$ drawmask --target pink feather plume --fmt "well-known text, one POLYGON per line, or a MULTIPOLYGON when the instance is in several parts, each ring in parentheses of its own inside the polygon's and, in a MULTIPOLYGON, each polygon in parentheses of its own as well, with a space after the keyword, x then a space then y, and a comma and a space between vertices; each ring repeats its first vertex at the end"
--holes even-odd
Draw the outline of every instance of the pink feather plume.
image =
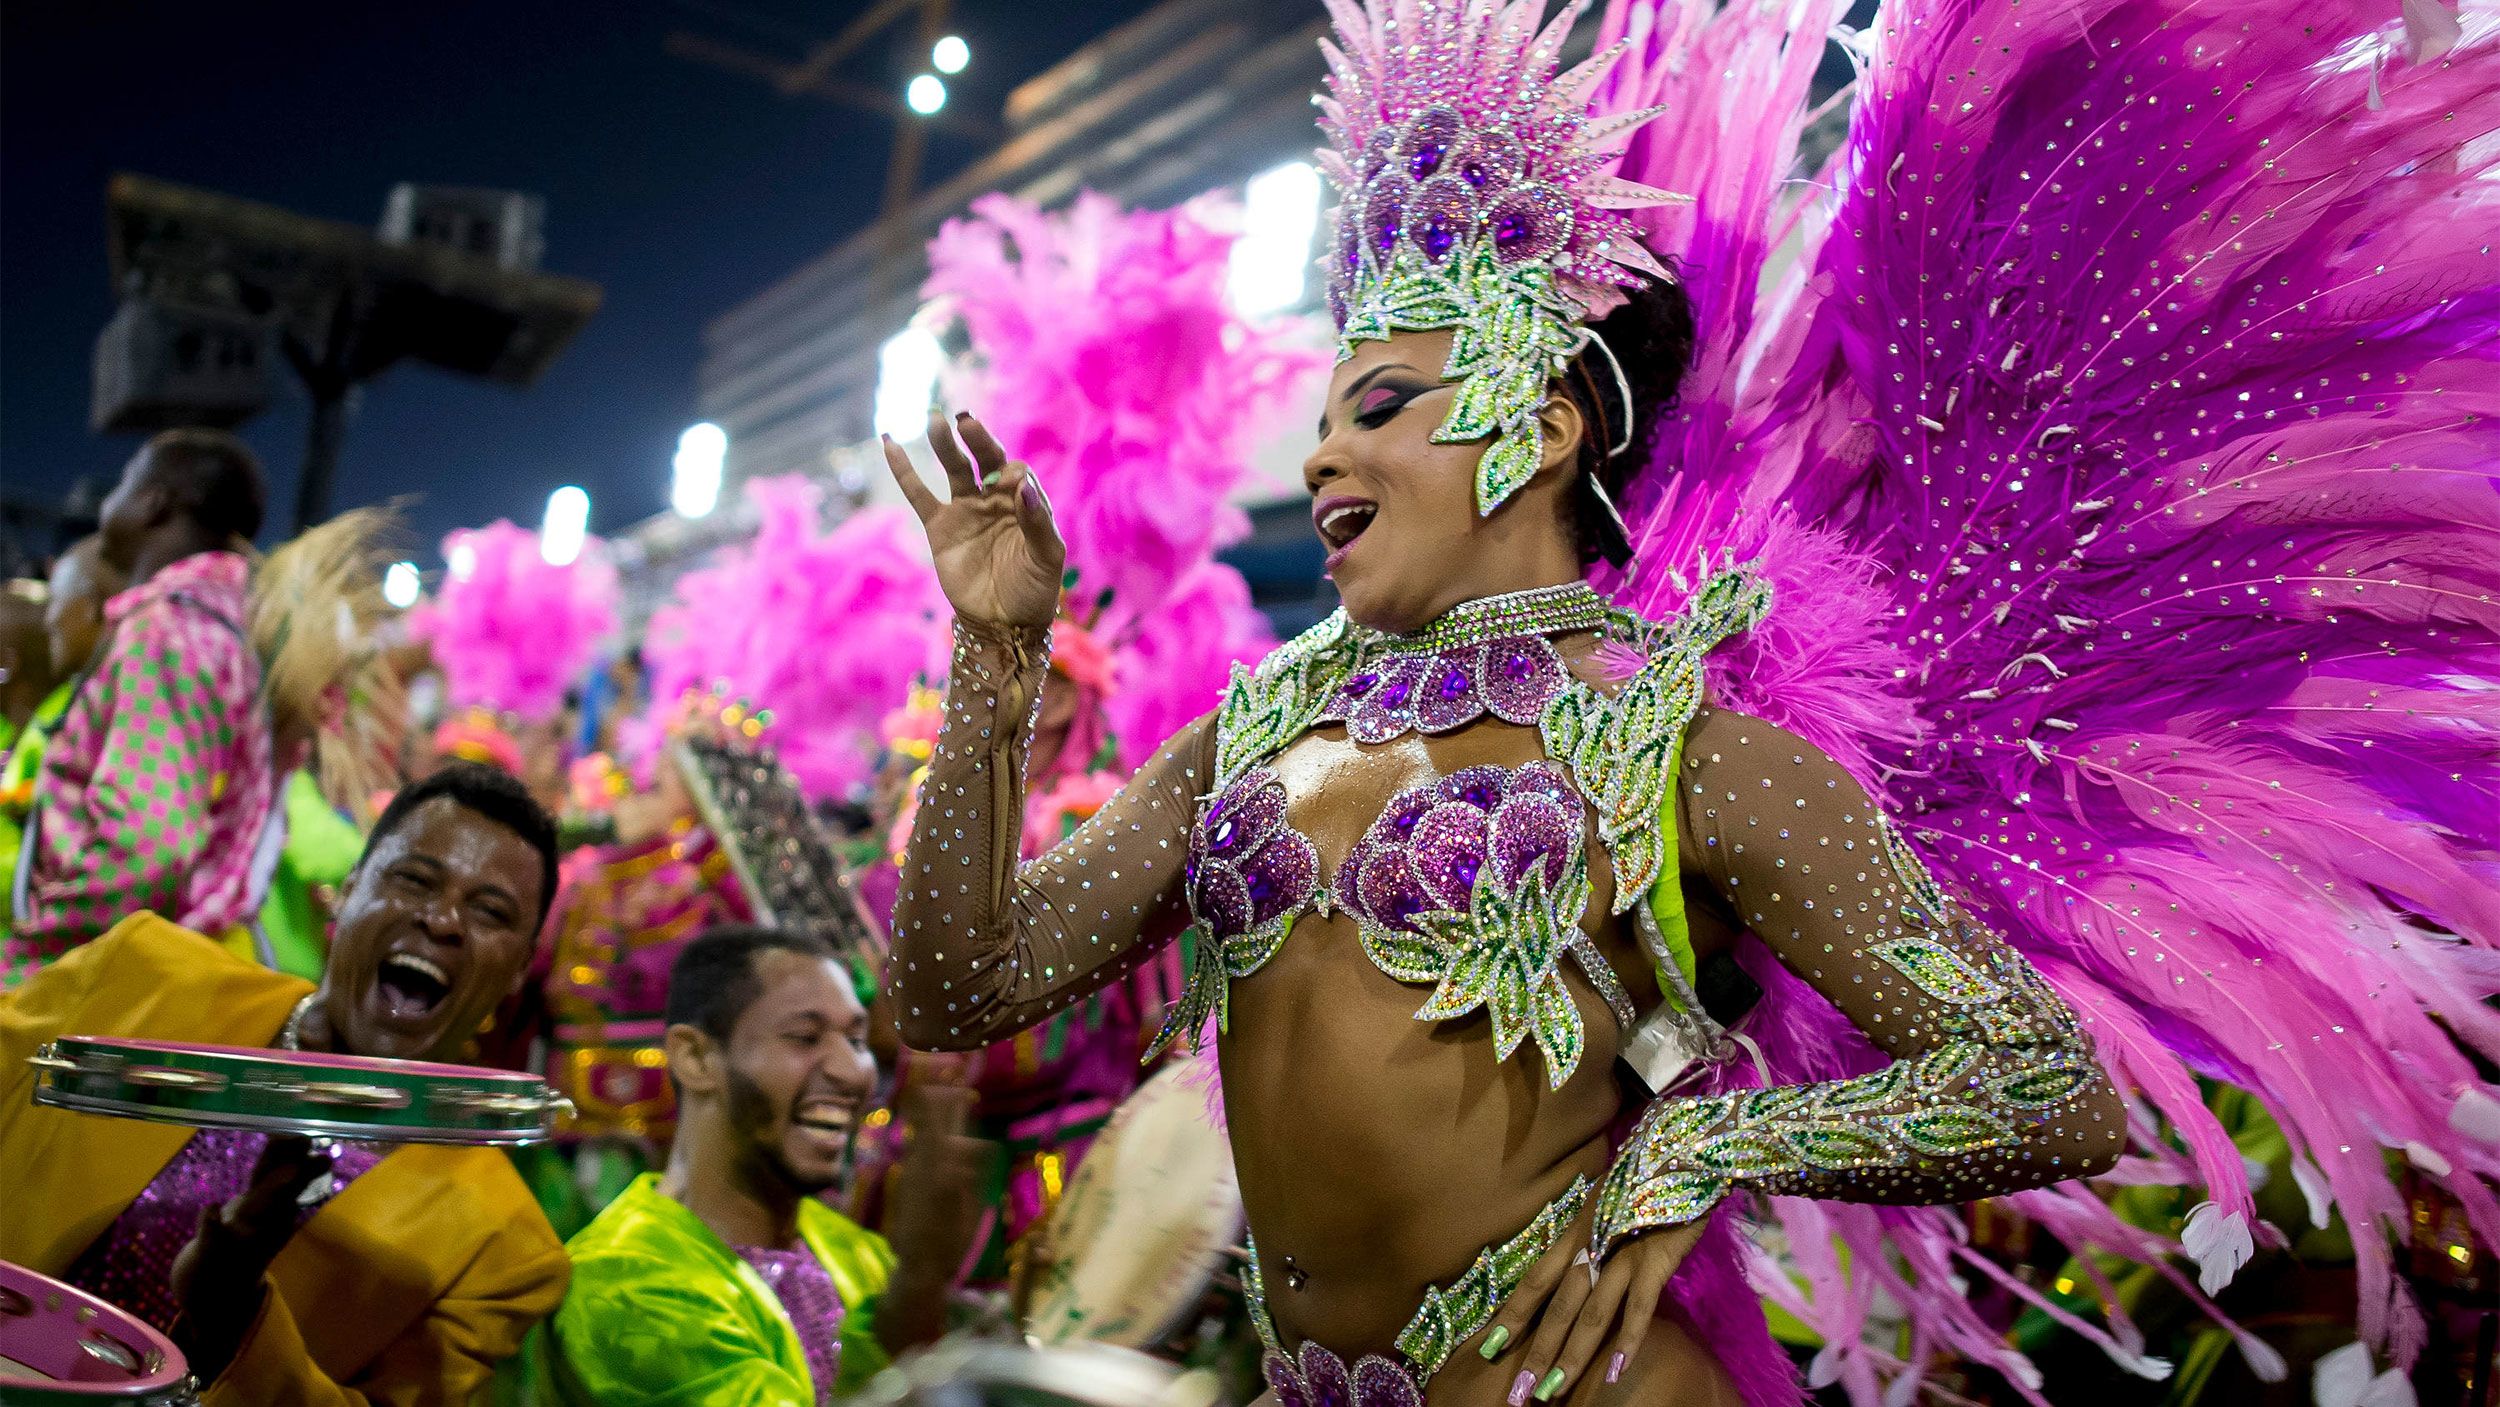
POLYGON ((456 530, 445 537, 442 549, 449 568, 435 595, 408 611, 410 638, 426 642, 445 681, 447 702, 455 708, 479 707, 533 721, 551 719, 617 626, 621 587, 603 541, 589 539, 573 562, 559 567, 543 560, 537 533, 500 519, 483 528, 456 530))
POLYGON ((970 340, 972 356, 948 380, 949 397, 976 410, 1012 456, 1031 464, 1048 495, 1077 579, 1071 595, 1081 616, 1107 591, 1110 603, 1090 626, 1112 648, 1118 686, 1108 701, 1113 732, 1128 753, 1138 756, 1216 702, 1233 662, 1257 659, 1273 642, 1238 573, 1211 558, 1247 532, 1246 518, 1232 501, 1247 469, 1248 434, 1326 359, 1284 329, 1250 324, 1234 313, 1225 291, 1235 216, 1227 205, 1203 200, 1169 211, 1128 211, 1090 192, 1057 214, 1001 194, 975 201, 972 218, 949 222, 932 243, 925 295, 970 340))
POLYGON ((904 701, 914 680, 943 676, 949 612, 927 558, 924 537, 907 510, 897 507, 863 509, 828 531, 822 524, 822 488, 799 475, 753 481, 745 489, 760 519, 756 535, 678 579, 671 602, 654 613, 644 648, 655 716, 673 711, 684 692, 722 688, 774 716, 766 738, 812 799, 844 798, 867 780, 880 749, 879 726, 904 701))

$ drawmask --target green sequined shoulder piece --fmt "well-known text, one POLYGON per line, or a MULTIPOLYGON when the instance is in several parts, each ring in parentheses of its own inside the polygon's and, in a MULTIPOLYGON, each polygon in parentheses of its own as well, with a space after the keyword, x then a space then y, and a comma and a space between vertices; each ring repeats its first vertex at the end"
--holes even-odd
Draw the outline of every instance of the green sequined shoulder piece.
POLYGON ((1275 755, 1304 731, 1351 671, 1353 657, 1347 617, 1341 609, 1274 650, 1255 667, 1237 665, 1218 712, 1216 777, 1209 792, 1220 792, 1250 768, 1275 755))
POLYGON ((1612 910, 1620 915, 1642 902, 1663 873, 1675 842, 1667 817, 1675 758, 1684 732, 1702 703, 1705 656, 1725 640, 1758 624, 1771 606, 1770 586, 1747 569, 1725 569, 1704 582, 1680 617, 1659 624, 1621 613, 1621 632, 1644 643, 1649 658, 1611 698, 1592 686, 1576 683, 1548 704, 1539 726, 1548 755, 1565 764, 1593 809, 1616 876, 1612 910))

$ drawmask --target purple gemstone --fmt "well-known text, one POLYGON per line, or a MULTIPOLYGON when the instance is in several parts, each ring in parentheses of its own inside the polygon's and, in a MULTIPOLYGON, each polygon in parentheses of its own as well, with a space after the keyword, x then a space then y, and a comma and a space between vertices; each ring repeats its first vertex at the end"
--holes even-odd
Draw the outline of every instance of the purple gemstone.
POLYGON ((1353 1407, 1353 1391, 1347 1368, 1335 1354, 1314 1342, 1306 1340, 1299 1351, 1301 1373, 1310 1396, 1311 1407, 1353 1407))
POLYGON ((1510 774, 1502 767, 1492 764, 1481 764, 1461 769, 1441 779, 1436 788, 1438 796, 1447 801, 1463 802, 1481 809, 1488 809, 1501 800, 1510 790, 1510 774))
POLYGON ((1277 1399, 1279 1407, 1312 1407, 1308 1393, 1291 1358, 1279 1352, 1271 1351, 1264 1355, 1261 1365, 1262 1376, 1277 1399))
POLYGON ((1493 645, 1495 666, 1486 672, 1485 705, 1497 716, 1511 723, 1532 724, 1568 681, 1568 671, 1551 645, 1540 637, 1519 637, 1493 645))
POLYGON ((1575 841, 1581 836, 1582 812, 1575 799, 1571 805, 1539 793, 1516 793, 1494 815, 1488 846, 1495 865, 1496 877, 1506 886, 1515 885, 1532 870, 1540 870, 1549 889, 1560 882, 1575 841))
POLYGON ((1357 1407, 1423 1407, 1423 1395, 1418 1385, 1401 1367, 1375 1355, 1366 1355, 1357 1363, 1352 1374, 1357 1407))
POLYGON ((1384 707, 1391 709, 1403 708, 1410 696, 1410 685, 1402 680, 1389 685, 1383 693, 1380 701, 1384 707))
POLYGON ((1572 210, 1569 197, 1550 185, 1538 184, 1512 189, 1499 199, 1488 214, 1497 256, 1504 261, 1514 263, 1544 257, 1561 249, 1569 242, 1572 226, 1572 210))
POLYGON ((1229 847, 1237 832, 1236 824, 1229 816, 1215 825, 1209 833, 1210 849, 1221 852, 1229 847))
POLYGON ((1454 159, 1453 164, 1458 175, 1476 190, 1498 190, 1509 186, 1519 179, 1525 168, 1525 150, 1516 138, 1501 130, 1487 130, 1476 133, 1454 159))
POLYGON ((1472 686, 1472 681, 1465 670, 1454 667, 1445 671, 1439 685, 1439 696, 1446 701, 1454 701, 1465 695, 1472 686))
POLYGON ((1419 249, 1431 262, 1439 263, 1475 225, 1477 208, 1473 189, 1454 176, 1443 175, 1418 186, 1406 209, 1410 234, 1419 249))
POLYGON ((1417 181, 1425 180, 1440 170, 1453 145, 1463 137, 1464 123, 1456 111, 1446 106, 1437 105, 1415 116, 1408 124, 1398 144, 1406 171, 1417 181))
POLYGON ((1362 869, 1359 889, 1360 911, 1382 926, 1403 930, 1410 929, 1410 919, 1430 906, 1430 899, 1416 879, 1407 855, 1389 850, 1368 859, 1362 869))
POLYGON ((1379 681, 1380 676, 1375 672, 1366 671, 1351 678, 1344 685, 1342 691, 1348 697, 1359 698, 1369 692, 1379 681))
POLYGON ((1474 881, 1486 857, 1489 819, 1483 810, 1462 802, 1440 805, 1427 814, 1417 828, 1410 847, 1414 872, 1437 907, 1462 913, 1469 907, 1474 881))

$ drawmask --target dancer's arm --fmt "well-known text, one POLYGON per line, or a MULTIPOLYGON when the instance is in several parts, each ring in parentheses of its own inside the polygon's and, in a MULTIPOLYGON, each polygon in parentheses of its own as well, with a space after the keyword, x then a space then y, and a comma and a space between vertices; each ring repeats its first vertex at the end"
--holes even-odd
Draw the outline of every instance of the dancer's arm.
POLYGON ((1733 1189, 1865 1202, 1916 1204, 1966 1200, 2097 1173, 2113 1165, 2122 1145, 2124 1111, 2071 1011, 2016 952, 1972 922, 1889 831, 1867 794, 1825 755, 1790 734, 1744 715, 1706 710, 1687 731, 1676 788, 1688 872, 1704 878, 1733 915, 1892 1058, 1888 1066, 1860 1077, 1725 1096, 1662 1098, 1643 1117, 1602 1187, 1593 1231, 1597 1255, 1642 1229, 1692 1222, 1733 1189))
POLYGON ((958 617, 946 709, 902 862, 887 978, 906 1044, 925 1049, 973 1049, 1032 1025, 1115 979, 1177 933, 1185 914, 1181 882, 1189 823, 1212 766, 1212 725, 1205 719, 1174 737, 1079 831, 1036 862, 1017 865, 1025 795, 1025 750, 1048 665, 1049 625, 1056 612, 1064 553, 1037 483, 975 421, 963 420, 961 448, 949 423, 932 415, 931 443, 948 476, 952 497, 938 501, 897 447, 886 450, 897 481, 928 531, 938 574, 958 617))

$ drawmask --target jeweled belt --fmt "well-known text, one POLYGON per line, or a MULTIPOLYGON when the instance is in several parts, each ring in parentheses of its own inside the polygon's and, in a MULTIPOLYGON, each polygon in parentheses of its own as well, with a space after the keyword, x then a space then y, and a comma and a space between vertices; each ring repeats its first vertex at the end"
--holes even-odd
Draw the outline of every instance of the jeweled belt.
POLYGON ((1483 1330, 1534 1263, 1555 1245, 1585 1205, 1591 1186, 1586 1176, 1578 1177, 1524 1229, 1498 1246, 1484 1249, 1467 1271, 1447 1288, 1427 1288, 1422 1305, 1395 1339, 1397 1360, 1367 1353, 1350 1368, 1334 1352, 1307 1338, 1297 1354, 1286 1351, 1269 1313, 1254 1238, 1242 1282, 1249 1315, 1265 1349, 1261 1372, 1283 1407, 1315 1407, 1339 1403, 1360 1407, 1422 1407, 1423 1388, 1458 1346, 1483 1330))

